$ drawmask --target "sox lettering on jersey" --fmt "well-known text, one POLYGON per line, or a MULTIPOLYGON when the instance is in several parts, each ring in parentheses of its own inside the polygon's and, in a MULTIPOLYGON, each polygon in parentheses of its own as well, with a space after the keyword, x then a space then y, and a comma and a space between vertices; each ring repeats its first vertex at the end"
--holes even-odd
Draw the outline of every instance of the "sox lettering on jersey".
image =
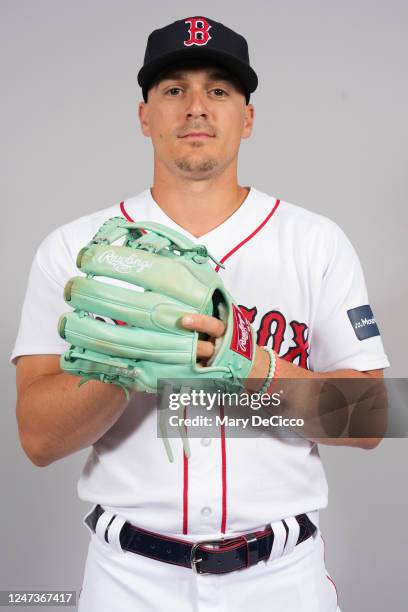
MULTIPOLYGON (((262 318, 257 333, 257 344, 260 346, 266 346, 273 335, 273 343, 272 347, 278 354, 282 358, 308 370, 309 345, 307 337, 308 335, 308 326, 304 323, 294 320, 289 322, 292 332, 292 339, 295 345, 290 347, 286 353, 280 354, 281 349, 288 323, 285 316, 280 312, 276 310, 272 310, 265 313, 262 318), (274 325, 274 331, 272 331, 274 325)), ((240 304, 240 310, 249 322, 253 323, 257 314, 257 307, 247 308, 240 304)))
POLYGON ((190 27, 188 31, 189 39, 184 41, 184 46, 190 46, 194 45, 201 46, 206 45, 211 38, 209 31, 212 26, 202 17, 193 17, 185 20, 185 23, 190 24, 190 27))

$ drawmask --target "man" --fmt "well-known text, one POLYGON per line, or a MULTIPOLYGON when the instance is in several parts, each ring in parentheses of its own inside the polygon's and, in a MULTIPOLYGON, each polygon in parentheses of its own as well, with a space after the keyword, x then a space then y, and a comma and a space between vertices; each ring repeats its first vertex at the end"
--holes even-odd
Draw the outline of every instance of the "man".
MULTIPOLYGON (((380 378, 389 364, 370 308, 362 270, 353 247, 337 225, 326 218, 237 183, 237 165, 240 142, 251 136, 255 108, 248 102, 257 85, 257 76, 250 66, 245 38, 219 23, 201 16, 175 22, 151 33, 139 79, 144 99, 138 107, 142 134, 151 139, 154 151, 153 187, 120 204, 79 219, 55 230, 41 244, 33 262, 18 338, 11 358, 17 363, 17 415, 21 444, 32 462, 42 467, 92 444, 92 450, 79 481, 79 496, 95 505, 85 519, 92 532, 79 608, 82 612, 144 610, 262 610, 285 612, 328 612, 339 610, 335 586, 324 565, 324 544, 319 529, 319 510, 327 505, 327 483, 314 438, 279 439, 274 436, 256 439, 192 438, 190 460, 179 443, 173 464, 168 462, 156 434, 155 396, 135 393, 127 402, 121 388, 94 380, 78 388, 78 379, 60 370, 58 357, 67 347, 55 331, 59 316, 67 310, 62 291, 67 280, 78 273, 75 263, 77 253, 107 219, 120 215, 129 220, 160 222, 207 246, 209 252, 226 265, 219 275, 257 332, 256 359, 249 378, 266 379, 271 357, 262 347, 273 348, 277 356, 275 375, 279 378, 380 378), (360 316, 370 321, 363 335, 355 324, 360 316), (198 547, 200 542, 211 540, 211 545, 198 547), (237 564, 244 557, 246 567, 237 564)), ((225 333, 222 321, 205 315, 183 317, 182 325, 210 336, 198 343, 197 360, 205 362, 213 355, 215 340, 225 333)), ((375 448, 379 438, 318 438, 321 443, 375 448)))

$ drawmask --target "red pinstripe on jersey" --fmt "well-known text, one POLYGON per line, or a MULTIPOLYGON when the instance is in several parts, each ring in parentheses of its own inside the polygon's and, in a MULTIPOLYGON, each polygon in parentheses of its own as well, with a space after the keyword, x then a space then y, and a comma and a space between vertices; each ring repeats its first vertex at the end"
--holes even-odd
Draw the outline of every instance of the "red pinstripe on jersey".
MULTIPOLYGON (((183 523, 182 526, 182 530, 183 534, 188 534, 188 475, 189 477, 188 468, 188 459, 183 448, 183 515, 182 519, 183 523)), ((186 419, 186 413, 187 409, 185 406, 184 411, 184 419, 186 419)), ((186 436, 187 434, 187 427, 185 426, 186 436)))
MULTIPOLYGON (((222 477, 222 505, 221 528, 221 533, 226 533, 227 507, 227 482, 226 449, 225 427, 223 423, 220 427, 221 439, 221 445, 222 477)), ((223 419, 224 417, 224 407, 220 405, 220 418, 223 419)))
MULTIPOLYGON (((331 582, 334 587, 336 592, 337 602, 337 607, 339 603, 339 601, 338 592, 337 587, 334 581, 330 575, 326 574, 327 579, 331 582)), ((322 535, 320 533, 320 536, 323 542, 324 548, 324 563, 326 559, 326 552, 325 554, 326 547, 325 542, 322 535)))
MULTIPOLYGON (((227 515, 227 464, 226 449, 225 430, 223 425, 220 429, 221 451, 222 505, 221 524, 220 529, 222 533, 226 533, 227 515)), ((188 534, 188 480, 189 476, 188 465, 188 460, 183 449, 183 486, 182 505, 183 509, 182 526, 183 534, 188 534)), ((272 217, 280 204, 280 200, 276 199, 274 206, 264 219, 252 232, 225 255, 221 258, 220 262, 223 263, 241 248, 245 244, 251 240, 268 222, 272 217)), ((134 221, 126 211, 124 202, 121 202, 119 206, 122 214, 128 221, 132 222, 134 221)), ((220 415, 223 416, 223 407, 220 407, 220 415)), ((217 266, 214 271, 218 272, 221 266, 217 266)))

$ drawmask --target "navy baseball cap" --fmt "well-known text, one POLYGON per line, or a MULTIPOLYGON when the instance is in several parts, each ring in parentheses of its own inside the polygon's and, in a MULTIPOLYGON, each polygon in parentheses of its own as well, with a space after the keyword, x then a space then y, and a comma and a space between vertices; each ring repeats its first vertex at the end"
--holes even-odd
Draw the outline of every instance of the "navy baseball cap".
POLYGON ((176 21, 169 25, 155 30, 149 35, 143 65, 138 74, 138 82, 142 89, 143 97, 147 102, 147 92, 155 77, 164 69, 174 64, 187 60, 206 60, 225 68, 240 81, 245 91, 247 103, 252 92, 256 89, 258 82, 257 73, 250 67, 247 41, 243 36, 220 23, 205 17, 196 16, 176 21))

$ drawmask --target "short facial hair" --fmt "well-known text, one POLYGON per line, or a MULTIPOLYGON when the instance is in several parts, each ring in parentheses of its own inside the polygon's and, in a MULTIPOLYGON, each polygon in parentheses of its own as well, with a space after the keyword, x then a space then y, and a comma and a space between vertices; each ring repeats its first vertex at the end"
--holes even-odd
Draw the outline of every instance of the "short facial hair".
POLYGON ((184 172, 195 173, 207 173, 213 170, 218 166, 218 162, 215 158, 209 157, 201 160, 197 162, 193 162, 186 157, 181 158, 175 159, 175 164, 179 170, 184 172))

